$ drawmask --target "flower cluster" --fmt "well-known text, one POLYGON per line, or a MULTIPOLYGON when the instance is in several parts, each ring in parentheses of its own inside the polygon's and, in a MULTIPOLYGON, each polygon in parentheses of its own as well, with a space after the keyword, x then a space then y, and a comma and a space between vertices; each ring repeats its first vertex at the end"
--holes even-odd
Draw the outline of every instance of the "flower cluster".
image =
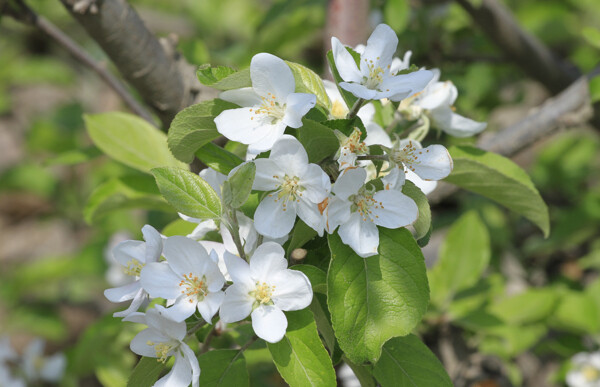
POLYGON ((567 385, 570 387, 595 387, 600 386, 600 352, 588 353, 582 352, 577 354, 571 359, 572 365, 571 370, 567 373, 566 378, 567 385))
POLYGON ((45 357, 44 352, 45 342, 39 338, 33 339, 25 348, 21 356, 18 355, 11 345, 8 337, 0 338, 0 381, 2 386, 9 387, 24 387, 27 385, 37 385, 41 383, 58 383, 63 377, 66 365, 66 358, 64 354, 59 352, 45 357))
POLYGON ((445 178, 453 170, 449 152, 441 145, 421 146, 431 123, 451 134, 475 133, 483 128, 452 112, 456 89, 451 84, 438 82, 439 71, 408 69, 409 54, 402 60, 393 58, 399 40, 388 25, 379 25, 358 54, 345 46, 336 38, 332 38, 333 72, 339 74, 338 83, 323 81, 328 103, 317 105, 318 96, 297 92, 294 74, 286 62, 270 54, 260 53, 252 59, 250 69, 251 87, 221 92, 220 98, 240 107, 222 111, 214 120, 218 132, 230 140, 247 145, 246 163, 253 163, 256 171, 250 188, 260 200, 250 212, 229 206, 225 198, 234 176, 245 164, 233 169, 227 176, 209 168, 199 173, 221 200, 224 210, 221 218, 202 219, 179 214, 184 220, 199 224, 188 236, 164 236, 147 224, 142 230, 144 241, 122 241, 112 251, 114 258, 131 281, 104 293, 113 302, 131 301, 129 307, 113 315, 148 326, 131 341, 132 352, 164 362, 175 357, 174 367, 156 385, 198 385, 200 372, 198 361, 185 340, 195 332, 186 325, 219 324, 220 329, 249 317, 256 336, 273 344, 286 335, 287 321, 285 311, 302 310, 312 303, 313 291, 308 277, 300 271, 289 269, 283 244, 288 240, 297 222, 301 221, 319 236, 335 233, 362 258, 378 255, 380 227, 394 229, 411 225, 419 216, 415 200, 402 192, 408 178, 426 193, 435 188, 435 181, 445 178), (349 123, 348 127, 332 129, 340 144, 337 152, 320 164, 312 162, 304 145, 297 137, 310 111, 349 123), (386 131, 375 121, 376 110, 391 103, 395 112, 393 123, 386 131), (393 130, 402 121, 409 136, 401 139, 393 130), (155 305, 144 312, 138 310, 148 304, 155 305), (352 107, 345 102, 355 100, 352 107))

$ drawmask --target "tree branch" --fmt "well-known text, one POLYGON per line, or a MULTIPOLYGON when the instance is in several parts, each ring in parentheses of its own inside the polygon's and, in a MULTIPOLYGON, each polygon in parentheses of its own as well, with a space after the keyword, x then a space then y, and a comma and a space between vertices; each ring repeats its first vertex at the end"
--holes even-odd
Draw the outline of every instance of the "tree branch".
POLYGON ((8 15, 23 23, 37 28, 54 40, 64 48, 78 60, 98 74, 123 100, 128 107, 136 114, 154 125, 154 120, 152 116, 129 92, 123 84, 104 67, 98 63, 74 41, 49 21, 37 14, 22 1, 18 0, 13 3, 20 8, 12 9, 7 8, 5 11, 8 15))
POLYGON ((186 62, 174 49, 174 42, 165 40, 161 43, 146 27, 134 9, 124 0, 96 0, 93 4, 97 12, 86 12, 88 8, 80 6, 82 0, 60 0, 71 14, 100 46, 111 59, 124 77, 140 94, 145 101, 156 111, 164 126, 168 127, 175 114, 193 102, 199 92, 199 83, 195 78, 195 67, 186 62))
MULTIPOLYGON (((542 105, 529 114, 526 118, 507 128, 494 133, 487 133, 479 138, 477 146, 482 149, 495 152, 504 156, 509 157, 531 146, 541 139, 545 138, 559 130, 583 125, 591 119, 593 115, 588 85, 589 79, 595 75, 593 73, 588 76, 582 77, 557 96, 549 99, 542 105)), ((438 203, 458 190, 456 186, 441 181, 437 188, 428 197, 430 204, 438 203)))

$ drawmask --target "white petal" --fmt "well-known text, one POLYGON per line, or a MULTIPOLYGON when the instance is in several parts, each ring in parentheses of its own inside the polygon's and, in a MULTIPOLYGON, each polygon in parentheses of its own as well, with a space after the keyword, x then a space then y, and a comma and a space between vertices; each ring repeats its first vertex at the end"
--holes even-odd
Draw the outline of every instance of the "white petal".
POLYGON ((272 306, 261 305, 252 312, 251 316, 253 329, 257 336, 268 342, 273 343, 279 342, 284 337, 287 327, 287 320, 285 315, 279 308, 272 306))
POLYGON ((410 170, 406 170, 406 175, 405 173, 406 179, 411 181, 426 195, 427 195, 434 191, 437 186, 437 181, 430 181, 421 179, 420 177, 410 170))
POLYGON ((136 260, 142 263, 145 263, 145 259, 146 249, 145 242, 139 241, 130 240, 126 240, 116 245, 112 252, 114 257, 117 262, 123 266, 127 267, 129 262, 132 260, 136 260))
POLYGON ((110 301, 116 303, 122 302, 133 299, 138 292, 141 288, 140 281, 135 281, 131 283, 120 287, 108 289, 107 288, 104 292, 105 297, 110 301))
POLYGON ((154 347, 147 344, 148 342, 152 342, 157 343, 170 341, 167 336, 161 335, 154 330, 148 328, 143 330, 135 336, 132 340, 130 344, 130 349, 135 353, 142 356, 157 358, 156 353, 154 347))
POLYGON ((153 262, 157 262, 161 255, 162 254, 163 242, 161 235, 155 228, 149 225, 145 225, 142 229, 142 233, 145 241, 145 263, 153 262))
POLYGON ((377 254, 378 244, 379 246, 379 235, 377 227, 372 221, 368 220, 364 221, 358 213, 353 213, 346 223, 342 224, 338 230, 338 233, 344 243, 348 245, 360 256, 364 258, 377 254))
POLYGON ((182 236, 173 236, 166 239, 164 246, 164 255, 169 265, 175 273, 181 276, 191 273, 198 275, 206 274, 207 266, 211 261, 205 249, 197 242, 189 238, 182 236))
POLYGON ((248 108, 239 108, 222 111, 214 120, 217 127, 218 132, 229 139, 235 141, 245 144, 253 144, 274 132, 278 131, 277 124, 271 124, 273 119, 262 114, 256 114, 255 111, 248 108))
POLYGON ((221 192, 221 188, 223 184, 227 178, 227 176, 216 171, 211 168, 205 168, 199 172, 199 176, 208 183, 215 192, 220 196, 221 192))
POLYGON ((238 89, 224 91, 220 93, 219 98, 226 101, 234 103, 242 107, 250 107, 258 105, 262 103, 260 96, 256 93, 252 87, 247 87, 238 89))
POLYGON ((453 166, 453 162, 446 148, 441 145, 431 145, 426 148, 415 150, 414 154, 417 160, 407 164, 406 166, 424 180, 439 180, 445 178, 451 173, 453 166))
POLYGON ((379 24, 375 29, 369 38, 364 52, 361 56, 361 61, 360 65, 362 74, 368 76, 369 74, 369 69, 368 65, 379 67, 388 71, 387 66, 391 65, 393 56, 396 50, 398 43, 398 39, 396 34, 387 24, 379 24))
MULTIPOLYGON (((277 159, 286 158, 295 165, 301 166, 308 164, 308 156, 302 144, 294 137, 290 135, 283 135, 273 146, 269 159, 279 162, 277 159)), ((290 169, 283 165, 284 170, 290 169)), ((303 169, 297 167, 294 169, 303 169)))
POLYGON ((321 167, 315 164, 309 164, 306 169, 299 182, 299 185, 306 189, 302 192, 302 198, 315 203, 320 203, 327 197, 331 189, 331 184, 328 175, 323 171, 321 167))
POLYGON ((372 122, 373 122, 374 117, 375 113, 375 108, 373 104, 371 103, 367 103, 360 108, 357 114, 357 115, 361 120, 365 126, 372 122))
POLYGON ((155 307, 146 312, 146 322, 148 326, 161 334, 178 341, 182 340, 185 336, 187 331, 185 322, 176 322, 166 317, 165 312, 166 308, 160 305, 155 305, 155 307))
POLYGON ((127 322, 132 322, 140 324, 146 324, 145 313, 139 312, 133 312, 121 320, 127 322))
POLYGON ((302 125, 302 117, 307 114, 309 110, 313 108, 316 104, 316 97, 314 94, 300 93, 293 93, 288 95, 286 102, 286 107, 285 114, 282 120, 286 125, 292 128, 300 128, 302 125))
POLYGON ((433 84, 429 84, 424 92, 424 95, 417 101, 417 105, 424 109, 433 110, 441 106, 451 106, 450 100, 452 95, 452 91, 451 90, 453 86, 450 82, 438 82, 433 84))
POLYGON ((396 166, 392 168, 388 174, 382 177, 382 181, 386 190, 402 190, 402 186, 404 185, 405 181, 405 171, 403 167, 396 166))
POLYGON ((285 258, 285 252, 282 247, 282 246, 274 242, 266 242, 258 247, 251 258, 250 263, 250 267, 251 277, 256 281, 267 282, 277 273, 287 269, 287 262, 285 258))
POLYGON ((148 300, 148 294, 144 289, 140 289, 133 299, 129 307, 122 311, 113 313, 113 317, 127 317, 134 313, 136 313, 142 305, 142 304, 148 300))
POLYGON ((255 178, 252 189, 263 191, 272 191, 277 189, 281 186, 281 182, 285 174, 283 166, 273 160, 261 158, 254 161, 256 168, 255 178))
POLYGON ((203 319, 211 324, 212 319, 219 309, 224 299, 225 293, 221 291, 209 293, 202 301, 197 303, 197 308, 203 319))
POLYGON ((276 307, 285 311, 291 311, 303 309, 311 303, 313 295, 312 288, 309 279, 301 272, 293 270, 283 270, 275 275, 270 283, 275 286, 272 299, 276 307))
POLYGON ((392 147, 392 143, 390 138, 386 131, 377 124, 373 122, 366 124, 367 135, 364 141, 366 145, 374 145, 379 144, 388 147, 392 147))
POLYGON ((214 231, 218 230, 216 223, 213 219, 208 219, 210 220, 201 221, 187 237, 194 240, 200 240, 205 237, 208 232, 214 231))
POLYGON ((277 238, 281 237, 289 233, 293 227, 296 216, 296 203, 291 201, 287 202, 283 198, 279 199, 276 193, 266 195, 257 208, 254 215, 255 223, 255 227, 258 233, 268 237, 277 238))
POLYGON ((165 317, 177 322, 181 322, 183 321, 195 313, 197 303, 195 298, 186 297, 180 294, 180 296, 171 307, 166 308, 163 313, 165 317))
POLYGON ((286 124, 282 122, 277 122, 276 124, 272 125, 269 131, 264 133, 266 134, 262 137, 256 137, 253 142, 249 144, 248 148, 248 152, 258 154, 266 151, 271 149, 277 140, 279 140, 283 135, 286 128, 286 124))
POLYGON ((374 193, 373 198, 376 202, 382 203, 382 206, 371 207, 373 221, 378 225, 393 229, 406 226, 413 223, 418 218, 418 209, 414 200, 398 191, 394 190, 385 190, 374 193))
POLYGON ((149 294, 153 298, 159 297, 167 299, 173 299, 179 297, 181 293, 180 292, 179 283, 181 279, 167 264, 156 262, 154 263, 149 263, 142 269, 140 277, 140 284, 149 294))
POLYGON ((359 82, 362 80, 362 76, 353 57, 347 50, 343 44, 336 38, 332 36, 331 40, 333 57, 338 72, 343 80, 347 82, 359 82))
POLYGON ((60 353, 55 354, 47 357, 44 362, 42 369, 40 371, 40 379, 51 382, 59 382, 62 378, 66 365, 66 358, 64 354, 60 353))
POLYGON ((363 85, 359 83, 340 82, 339 85, 341 88, 351 93, 355 96, 367 100, 373 100, 377 99, 378 94, 379 93, 375 90, 370 89, 363 85))
POLYGON ((175 355, 175 362, 170 372, 158 380, 154 385, 154 387, 185 387, 189 385, 192 380, 192 370, 190 362, 177 352, 175 355))
POLYGON ((180 350, 182 351, 184 359, 190 364, 192 372, 192 387, 199 387, 199 378, 201 370, 199 366, 198 360, 195 354, 187 344, 181 343, 180 350))
POLYGON ((351 214, 351 207, 352 203, 346 200, 343 200, 337 197, 331 197, 327 206, 326 211, 327 220, 325 225, 327 232, 331 234, 338 226, 345 223, 349 218, 351 214))
POLYGON ((213 262, 217 263, 219 269, 224 277, 226 281, 232 281, 227 269, 224 259, 224 255, 226 250, 225 245, 221 243, 210 241, 199 241, 207 251, 210 251, 210 257, 213 262))
POLYGON ((319 236, 322 236, 324 229, 326 220, 320 211, 319 206, 317 203, 310 202, 300 198, 297 208, 297 213, 300 218, 307 225, 317 232, 319 236))
POLYGON ((347 111, 347 107, 340 92, 335 83, 324 79, 323 82, 324 87, 327 95, 330 99, 333 105, 336 101, 342 104, 346 109, 347 111))
POLYGON ((453 136, 458 137, 468 137, 479 133, 484 130, 487 126, 487 122, 478 122, 465 117, 455 113, 452 113, 449 125, 441 129, 447 133, 453 136))
POLYGON ((411 95, 421 91, 424 89, 433 77, 433 72, 426 70, 421 70, 406 74, 394 76, 383 80, 379 87, 381 91, 390 89, 390 93, 394 93, 389 98, 393 101, 399 101, 411 95))
POLYGON ((334 184, 332 190, 335 195, 341 199, 346 200, 349 196, 357 193, 360 188, 364 185, 366 177, 366 171, 362 168, 349 168, 344 171, 338 178, 334 184))
POLYGON ((250 289, 242 284, 233 282, 235 283, 225 290, 225 296, 220 307, 220 315, 222 322, 229 323, 240 321, 247 317, 252 311, 252 307, 254 300, 249 294, 250 289))
POLYGON ((266 53, 258 53, 252 59, 250 68, 252 83, 254 90, 263 97, 267 97, 267 93, 274 94, 277 100, 280 104, 285 103, 287 96, 295 91, 295 81, 291 70, 287 64, 281 59, 273 55, 266 53))
POLYGON ((241 258, 230 253, 227 250, 224 254, 224 258, 228 271, 230 275, 233 280, 234 284, 245 284, 245 286, 249 287, 253 285, 249 264, 241 258))

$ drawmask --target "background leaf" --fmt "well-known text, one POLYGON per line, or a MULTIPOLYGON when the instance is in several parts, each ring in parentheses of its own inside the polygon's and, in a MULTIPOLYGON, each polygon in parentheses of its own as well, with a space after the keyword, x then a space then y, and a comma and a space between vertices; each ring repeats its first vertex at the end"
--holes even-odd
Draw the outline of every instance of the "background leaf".
POLYGON ((236 209, 242 206, 247 200, 250 194, 255 177, 256 167, 254 163, 250 162, 245 164, 238 169, 224 182, 222 190, 223 201, 226 205, 236 209))
POLYGON ((167 146, 167 136, 144 120, 134 115, 116 112, 91 115, 84 115, 84 119, 88 133, 95 145, 112 158, 126 165, 144 172, 149 173, 152 168, 164 166, 170 166, 182 168, 187 168, 186 164, 180 162, 172 155, 167 146))
POLYGON ((332 129, 318 122, 308 119, 303 119, 303 126, 298 131, 298 138, 299 140, 306 150, 309 158, 309 162, 314 163, 318 163, 327 157, 335 154, 339 147, 339 142, 332 129))
POLYGON ((197 158, 209 167, 227 176, 231 170, 243 162, 241 158, 230 152, 212 143, 208 143, 202 147, 195 153, 197 158))
POLYGON ((244 356, 240 354, 240 350, 221 349, 217 349, 205 353, 199 356, 198 359, 201 371, 200 376, 200 386, 207 387, 249 386, 249 377, 244 356))
POLYGON ((381 348, 386 341, 393 337, 407 335, 420 321, 427 308, 429 292, 424 259, 420 249, 409 231, 404 228, 392 230, 380 228, 379 233, 380 238, 379 255, 367 258, 361 258, 348 246, 343 243, 337 233, 328 237, 332 258, 327 276, 328 282, 328 303, 334 329, 340 346, 349 359, 355 363, 376 362, 381 354, 381 348))
POLYGON ((406 180, 401 192, 413 199, 417 205, 418 209, 418 218, 412 225, 416 232, 415 238, 418 239, 425 237, 431 228, 431 210, 426 196, 411 180, 406 180))
POLYGON ((313 94, 316 96, 318 104, 329 110, 331 109, 331 102, 327 94, 322 80, 315 72, 304 66, 297 63, 286 61, 294 76, 296 84, 295 93, 306 93, 313 94))
POLYGON ((155 358, 147 357, 142 357, 136 366, 127 383, 127 387, 131 387, 148 386, 154 385, 160 374, 165 367, 164 363, 160 362, 155 358))

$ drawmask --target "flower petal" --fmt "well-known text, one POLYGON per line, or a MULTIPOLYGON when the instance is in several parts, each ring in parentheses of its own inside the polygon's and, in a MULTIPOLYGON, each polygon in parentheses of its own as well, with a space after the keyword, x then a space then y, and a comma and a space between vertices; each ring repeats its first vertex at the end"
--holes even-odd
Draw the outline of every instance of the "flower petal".
POLYGON ((155 307, 146 312, 146 323, 151 328, 171 339, 181 341, 185 336, 187 331, 185 322, 176 322, 166 317, 165 312, 166 308, 160 305, 155 305, 155 307))
POLYGON ((240 321, 246 318, 252 311, 252 307, 254 300, 249 294, 250 289, 242 284, 233 282, 235 283, 225 290, 225 296, 220 307, 220 315, 222 322, 229 323, 240 321))
POLYGON ((379 93, 375 90, 370 89, 363 85, 359 83, 340 82, 339 85, 341 88, 351 93, 355 96, 367 100, 373 100, 377 99, 378 94, 379 93))
POLYGON ((312 303, 313 293, 310 281, 304 273, 297 271, 288 269, 275 274, 270 283, 275 287, 273 294, 272 299, 276 307, 285 311, 291 311, 303 309, 312 303))
POLYGON ((42 367, 40 371, 40 379, 51 382, 59 382, 63 376, 66 365, 66 356, 62 353, 56 353, 56 354, 46 357, 42 367))
POLYGON ((334 196, 334 197, 329 198, 328 205, 326 209, 326 214, 327 218, 325 227, 326 227, 327 232, 331 234, 338 226, 345 223, 349 218, 351 214, 351 207, 352 203, 334 196))
POLYGON ((254 141, 250 143, 248 147, 247 152, 257 154, 270 150, 273 146, 275 142, 281 138, 286 128, 286 124, 281 121, 272 125, 270 130, 266 132, 263 137, 256 137, 254 141))
POLYGON ((399 101, 405 98, 423 90, 431 80, 433 76, 432 72, 428 70, 421 70, 410 73, 394 76, 384 79, 381 83, 379 87, 380 90, 390 90, 390 93, 394 93, 389 98, 393 101, 399 101))
POLYGON ((217 127, 219 133, 231 140, 240 142, 244 144, 253 144, 274 132, 278 132, 278 124, 273 124, 271 116, 257 115, 253 109, 245 108, 232 109, 225 110, 218 115, 214 121, 217 127))
POLYGON ((418 209, 414 200, 398 191, 394 190, 384 190, 374 193, 373 198, 376 202, 380 202, 381 206, 375 206, 371 208, 373 220, 377 225, 393 229, 406 226, 413 223, 418 218, 418 209))
POLYGON ((183 321, 195 313, 196 307, 197 302, 195 297, 188 297, 180 294, 180 296, 173 305, 165 309, 163 313, 165 317, 172 320, 176 322, 181 322, 183 321))
POLYGON ((258 94, 254 91, 253 87, 247 87, 243 88, 224 91, 220 93, 219 98, 226 101, 234 103, 242 107, 251 107, 259 105, 262 103, 262 100, 258 94))
POLYGON ((308 164, 298 184, 305 189, 301 194, 302 198, 315 203, 320 203, 327 197, 331 189, 331 184, 329 176, 323 171, 321 167, 316 164, 308 164))
POLYGON ((183 236, 176 235, 168 238, 164 244, 164 255, 169 265, 175 273, 181 276, 191 273, 195 275, 202 275, 206 272, 208 264, 212 262, 205 249, 198 242, 183 236))
POLYGON ((360 256, 364 258, 378 254, 379 234, 376 225, 370 220, 364 221, 359 214, 355 212, 350 217, 347 222, 341 225, 338 232, 343 242, 348 245, 360 256))
POLYGON ((228 250, 224 254, 224 258, 227 268, 228 272, 233 280, 234 284, 243 284, 247 287, 253 286, 253 282, 251 278, 251 272, 248 263, 241 258, 232 254, 228 250))
POLYGON ((357 193, 360 188, 364 185, 366 177, 366 171, 362 168, 348 168, 339 176, 337 180, 334 184, 332 188, 333 193, 342 200, 346 200, 349 196, 357 193))
POLYGON ((423 194, 427 195, 434 191, 437 186, 437 181, 423 180, 417 175, 413 172, 407 169, 405 174, 406 178, 414 183, 423 193, 423 194))
POLYGON ((325 225, 325 220, 319 209, 318 204, 308 201, 304 199, 300 199, 297 208, 297 213, 300 218, 310 227, 317 232, 319 236, 322 236, 325 225))
POLYGON ((369 66, 380 67, 388 72, 389 72, 388 66, 391 65, 393 56, 397 48, 398 40, 396 33, 387 24, 379 24, 375 29, 369 38, 363 54, 361 56, 361 60, 360 64, 362 76, 369 76, 369 66))
POLYGON ((442 106, 451 106, 450 101, 452 97, 453 89, 457 90, 451 82, 438 82, 432 84, 430 83, 424 91, 423 96, 419 98, 416 104, 424 109, 433 110, 438 108, 442 106))
POLYGON ((402 186, 404 185, 406 177, 404 168, 401 166, 397 166, 392 168, 388 174, 382 177, 382 181, 386 190, 402 190, 402 186))
POLYGON ((113 313, 113 317, 127 317, 134 313, 138 313, 137 312, 142 305, 142 304, 148 300, 148 293, 144 289, 140 289, 133 299, 129 307, 122 311, 113 313))
POLYGON ((113 248, 112 252, 114 257, 117 262, 123 266, 127 267, 131 260, 136 260, 141 263, 145 263, 146 247, 145 242, 132 240, 127 240, 118 244, 113 248))
POLYGON ((163 387, 188 386, 192 380, 192 368, 189 360, 185 359, 178 351, 175 355, 175 361, 173 366, 171 370, 166 375, 161 378, 155 383, 153 387, 163 387))
POLYGON ((367 103, 360 108, 357 114, 357 115, 362 121, 365 126, 372 122, 373 122, 375 113, 375 106, 371 103, 367 103))
POLYGON ((316 104, 316 97, 314 94, 300 93, 292 93, 287 96, 285 114, 282 120, 286 125, 292 128, 300 128, 302 125, 302 117, 307 114, 309 110, 313 108, 316 104))
POLYGON ((441 145, 431 145, 426 148, 415 150, 414 156, 417 157, 415 161, 408 164, 406 166, 424 180, 440 180, 448 176, 451 172, 453 168, 453 162, 446 148, 441 145))
POLYGON ((362 80, 362 76, 353 57, 346 48, 336 37, 332 37, 331 40, 332 50, 335 66, 342 79, 347 82, 359 82, 362 80))
POLYGON ((366 124, 367 135, 364 141, 366 145, 375 145, 377 144, 392 148, 392 143, 390 137, 384 129, 377 124, 373 122, 366 124))
POLYGON ((192 239, 198 241, 205 237, 208 232, 214 231, 218 230, 216 223, 212 218, 208 220, 202 221, 197 225, 191 233, 187 235, 187 238, 192 239))
POLYGON ((293 227, 296 216, 296 203, 278 197, 277 193, 266 195, 258 206, 254 215, 255 223, 255 227, 258 233, 273 238, 283 237, 289 233, 293 227))
POLYGON ((107 288, 104 292, 105 297, 110 301, 116 303, 122 302, 133 299, 138 292, 141 288, 140 281, 135 281, 131 283, 120 287, 108 289, 107 288))
POLYGON ((147 291, 150 296, 154 298, 159 297, 167 299, 173 299, 179 297, 181 293, 180 292, 179 283, 181 279, 171 268, 168 264, 160 262, 146 264, 141 272, 140 279, 140 283, 143 289, 147 291))
POLYGON ((183 343, 179 346, 185 360, 190 364, 192 372, 192 387, 199 387, 199 379, 201 371, 199 365, 198 360, 195 354, 187 344, 183 343))
POLYGON ((222 291, 218 291, 216 292, 212 292, 205 296, 205 298, 197 304, 197 308, 203 319, 208 322, 211 323, 213 316, 218 312, 221 305, 224 299, 225 293, 222 291))
POLYGON ((452 112, 449 123, 439 128, 447 133, 455 137, 468 137, 479 133, 484 130, 487 126, 487 122, 478 122, 452 112))
POLYGON ((160 334, 153 329, 147 328, 137 334, 132 340, 130 344, 130 349, 135 353, 142 356, 157 358, 156 353, 154 346, 147 345, 148 342, 152 342, 157 343, 170 341, 168 337, 160 334))
POLYGON ((265 53, 259 53, 254 56, 251 61, 250 70, 253 87, 256 93, 263 97, 267 97, 269 93, 275 95, 276 99, 280 104, 284 104, 288 95, 295 91, 295 80, 292 72, 288 65, 281 59, 271 54, 265 53))
POLYGON ((280 309, 275 306, 269 305, 261 305, 252 312, 251 316, 253 329, 257 336, 268 342, 273 343, 279 342, 284 336, 288 325, 286 316, 280 309))
POLYGON ((153 227, 149 225, 145 225, 142 229, 142 233, 145 241, 145 263, 153 262, 157 262, 160 257, 162 253, 163 245, 163 240, 160 233, 153 227))
POLYGON ((199 176, 207 182, 220 197, 221 193, 221 188, 227 177, 226 175, 220 173, 209 167, 204 169, 199 172, 199 176))
POLYGON ((254 161, 256 168, 255 178, 253 184, 253 189, 263 191, 272 191, 278 189, 281 185, 281 180, 286 175, 282 165, 270 159, 258 159, 254 161))
POLYGON ((279 159, 285 157, 289 157, 294 164, 303 165, 308 164, 308 156, 306 151, 300 142, 294 137, 290 135, 283 135, 274 145, 271 151, 269 158, 273 160, 279 159))
POLYGON ((267 282, 267 284, 276 273, 287 269, 287 261, 285 258, 285 252, 282 246, 274 242, 265 242, 257 248, 250 260, 250 268, 251 276, 254 281, 267 282))

